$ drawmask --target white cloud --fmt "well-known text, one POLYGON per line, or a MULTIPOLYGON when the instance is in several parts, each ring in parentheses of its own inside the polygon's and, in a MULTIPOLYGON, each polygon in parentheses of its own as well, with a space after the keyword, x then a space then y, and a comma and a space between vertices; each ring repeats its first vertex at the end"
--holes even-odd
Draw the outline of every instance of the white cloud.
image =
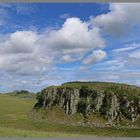
POLYGON ((8 39, 3 42, 0 43, 1 48, 0 49, 0 54, 9 53, 13 54, 16 53, 30 53, 34 50, 37 39, 37 36, 35 32, 29 31, 17 31, 11 34, 10 35, 8 39))
POLYGON ((140 69, 140 44, 138 43, 134 43, 130 44, 123 45, 126 46, 118 49, 115 49, 108 52, 108 56, 109 60, 108 58, 107 60, 96 64, 95 66, 95 70, 100 71, 102 70, 107 71, 118 71, 129 70, 133 70, 140 69))
POLYGON ((91 54, 84 59, 83 62, 85 64, 97 63, 98 62, 104 59, 106 56, 107 55, 106 52, 105 52, 101 50, 96 50, 91 53, 93 54, 91 54))
POLYGON ((91 50, 95 48, 104 48, 105 46, 105 40, 100 36, 100 32, 99 28, 97 28, 89 29, 88 25, 86 22, 82 22, 79 18, 68 18, 65 22, 60 30, 56 31, 52 31, 49 35, 49 42, 52 47, 56 50, 62 50, 66 52, 66 51, 68 52, 71 48, 73 51, 73 53, 78 50, 82 50, 80 51, 83 52, 88 49, 89 50, 91 50))
MULTIPOLYGON (((52 66, 63 61, 63 62, 68 63, 66 62, 77 61, 82 60, 82 59, 86 53, 95 49, 101 49, 105 47, 105 43, 104 39, 100 36, 100 32, 98 28, 91 28, 89 29, 88 25, 86 22, 82 22, 79 18, 68 18, 60 29, 56 30, 51 30, 40 33, 39 33, 35 31, 17 31, 13 33, 11 33, 2 40, 0 42, 0 69, 5 70, 10 72, 14 72, 20 74, 28 74, 41 73, 44 71, 50 70, 52 66)), ((97 55, 96 61, 101 61, 103 53, 101 50, 94 55, 97 55)))
POLYGON ((47 55, 42 55, 41 51, 37 51, 40 49, 41 49, 39 44, 38 43, 39 38, 40 40, 40 36, 36 33, 32 31, 17 31, 8 35, 10 36, 8 37, 3 41, 0 44, 0 69, 5 70, 9 72, 13 72, 21 74, 33 74, 37 72, 42 72, 44 67, 47 67, 50 63, 51 59, 52 58, 47 55))
POLYGON ((119 53, 120 52, 124 52, 131 51, 137 48, 140 48, 140 44, 136 43, 131 43, 133 44, 126 45, 125 47, 117 49, 114 49, 111 51, 116 53, 117 51, 119 53))
POLYGON ((140 60, 140 49, 134 51, 130 54, 129 55, 130 57, 135 58, 140 60))
POLYGON ((58 59, 61 61, 69 62, 79 60, 81 60, 88 51, 91 51, 98 48, 99 49, 103 49, 105 46, 105 40, 101 37, 99 28, 89 28, 88 23, 84 22, 83 22, 78 18, 74 17, 76 18, 68 18, 63 25, 61 29, 57 30, 54 30, 49 33, 47 40, 46 37, 44 42, 45 42, 50 45, 52 50, 53 48, 53 52, 59 56, 59 57, 62 56, 62 59, 58 59))
POLYGON ((140 4, 136 3, 110 3, 109 8, 109 9, 111 11, 106 14, 102 14, 96 17, 91 18, 91 23, 96 26, 102 28, 104 33, 107 34, 111 35, 120 36, 122 35, 134 27, 140 25, 140 8, 140 4))
POLYGON ((139 62, 140 58, 140 44, 138 43, 133 43, 125 45, 125 47, 117 49, 112 50, 110 53, 114 55, 113 56, 118 62, 119 63, 123 63, 124 68, 132 68, 139 67, 140 61, 139 62))
POLYGON ((69 62, 77 60, 78 59, 76 59, 72 57, 70 56, 72 55, 66 55, 62 56, 62 60, 64 60, 64 62, 67 62, 65 63, 69 62))

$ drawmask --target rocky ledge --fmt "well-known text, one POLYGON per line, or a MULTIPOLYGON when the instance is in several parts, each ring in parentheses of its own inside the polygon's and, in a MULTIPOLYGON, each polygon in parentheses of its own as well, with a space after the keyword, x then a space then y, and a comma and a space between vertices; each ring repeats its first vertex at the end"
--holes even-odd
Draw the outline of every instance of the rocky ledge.
POLYGON ((92 88, 86 84, 78 84, 81 86, 75 87, 77 86, 72 86, 65 84, 62 86, 55 86, 49 87, 43 90, 37 94, 37 102, 33 108, 38 109, 42 108, 46 109, 53 106, 58 106, 64 109, 65 113, 68 114, 72 114, 79 113, 83 115, 86 118, 91 114, 97 113, 108 121, 109 124, 113 124, 113 122, 120 122, 124 119, 130 120, 133 124, 139 117, 140 113, 140 100, 139 96, 140 94, 140 90, 138 87, 134 87, 122 85, 112 84, 108 86, 108 85, 103 87, 103 86, 99 87, 99 86, 92 86, 92 88), (97 87, 100 89, 102 90, 97 90, 97 87), (127 90, 128 92, 130 94, 127 94, 127 90), (106 87, 108 88, 103 88, 106 87))

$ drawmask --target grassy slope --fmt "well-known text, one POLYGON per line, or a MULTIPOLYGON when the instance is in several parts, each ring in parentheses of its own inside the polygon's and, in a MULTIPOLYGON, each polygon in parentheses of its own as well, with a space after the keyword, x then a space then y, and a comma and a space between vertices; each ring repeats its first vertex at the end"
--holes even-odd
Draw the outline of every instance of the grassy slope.
POLYGON ((35 100, 34 98, 28 99, 15 96, 7 95, 0 95, 0 137, 56 137, 61 136, 65 137, 72 136, 80 136, 80 134, 71 134, 63 131, 65 128, 62 127, 62 133, 57 130, 61 129, 61 125, 60 127, 55 125, 49 125, 45 122, 41 120, 34 120, 31 118, 29 116, 30 109, 31 109, 35 102, 35 100))
POLYGON ((65 83, 60 86, 61 87, 67 87, 76 88, 80 88, 82 85, 87 86, 91 89, 93 89, 100 92, 107 90, 106 91, 114 92, 116 94, 120 94, 118 95, 125 94, 127 95, 129 99, 139 98, 140 100, 140 87, 139 87, 132 85, 118 83, 104 82, 67 82, 69 83, 65 83))
POLYGON ((112 136, 140 136, 139 130, 133 130, 129 129, 119 130, 110 128, 104 129, 78 127, 74 126, 67 126, 55 124, 50 124, 48 123, 44 120, 36 120, 29 117, 27 112, 29 112, 33 105, 34 105, 35 101, 34 99, 29 99, 21 98, 13 96, 5 95, 0 95, 0 137, 48 137, 73 137, 85 135, 93 135, 112 136))

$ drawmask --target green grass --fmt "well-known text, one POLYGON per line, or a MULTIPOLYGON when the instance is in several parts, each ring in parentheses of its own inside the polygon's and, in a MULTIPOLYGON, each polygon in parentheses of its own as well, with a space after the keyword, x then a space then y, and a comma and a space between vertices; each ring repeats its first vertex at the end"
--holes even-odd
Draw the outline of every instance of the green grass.
POLYGON ((29 99, 16 97, 17 96, 1 95, 0 96, 0 137, 80 137, 85 135, 88 136, 95 136, 93 135, 102 136, 129 136, 133 137, 140 136, 140 130, 138 129, 125 129, 105 128, 91 128, 79 126, 70 126, 59 124, 54 123, 50 123, 44 119, 39 119, 31 118, 29 114, 30 114, 31 109, 36 101, 35 100, 34 98, 29 99))
POLYGON ((74 137, 81 136, 78 134, 71 134, 71 135, 66 133, 54 132, 45 132, 41 131, 27 130, 23 130, 10 128, 4 127, 0 127, 0 136, 3 137, 70 137, 68 136, 74 137))

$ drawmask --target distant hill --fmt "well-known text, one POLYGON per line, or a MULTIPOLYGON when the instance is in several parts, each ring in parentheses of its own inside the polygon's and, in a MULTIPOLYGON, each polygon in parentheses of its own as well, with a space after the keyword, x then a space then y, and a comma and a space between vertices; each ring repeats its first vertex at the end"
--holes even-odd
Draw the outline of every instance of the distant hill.
POLYGON ((21 98, 35 98, 36 94, 35 96, 35 93, 30 92, 26 90, 14 90, 16 91, 5 93, 6 94, 12 96, 17 96, 21 98))

